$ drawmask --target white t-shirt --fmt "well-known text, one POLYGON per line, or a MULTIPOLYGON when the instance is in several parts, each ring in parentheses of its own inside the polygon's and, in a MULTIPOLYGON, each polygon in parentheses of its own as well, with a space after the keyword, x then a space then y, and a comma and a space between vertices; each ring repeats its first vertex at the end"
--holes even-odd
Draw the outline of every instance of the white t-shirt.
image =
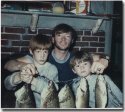
MULTIPOLYGON (((36 67, 38 72, 40 76, 44 76, 50 80, 57 82, 58 82, 58 71, 55 65, 52 64, 48 62, 44 63, 46 64, 41 65, 38 67, 36 67)), ((34 62, 32 57, 28 55, 27 56, 26 54, 25 59, 27 59, 28 63, 33 63, 34 62)))
MULTIPOLYGON (((46 62, 46 63, 38 67, 36 67, 38 72, 38 76, 36 78, 35 85, 31 85, 31 88, 33 92, 35 100, 36 106, 38 108, 40 108, 42 102, 41 99, 41 93, 43 89, 47 84, 49 80, 52 80, 54 83, 57 89, 58 89, 58 85, 55 83, 58 82, 58 71, 55 65, 52 64, 48 62, 46 62)), ((10 75, 7 77, 6 78, 4 82, 5 86, 8 90, 12 90, 15 89, 18 84, 19 83, 15 84, 13 83, 13 79, 16 74, 17 73, 12 73, 14 74, 10 75)), ((31 56, 27 55, 26 54, 25 58, 28 64, 29 63, 33 63, 33 58, 31 56)))

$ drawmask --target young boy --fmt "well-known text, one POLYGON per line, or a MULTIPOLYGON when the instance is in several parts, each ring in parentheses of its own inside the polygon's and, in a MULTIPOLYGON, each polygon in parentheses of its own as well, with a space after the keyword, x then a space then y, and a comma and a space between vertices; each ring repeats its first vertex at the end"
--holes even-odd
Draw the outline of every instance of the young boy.
MULTIPOLYGON (((76 93, 76 91, 79 84, 79 82, 82 76, 83 77, 85 77, 87 79, 89 87, 89 107, 94 108, 95 108, 95 88, 96 80, 98 75, 93 75, 91 74, 91 70, 92 60, 93 62, 91 55, 82 51, 77 51, 79 52, 76 52, 74 56, 70 61, 70 65, 74 73, 81 77, 76 78, 78 79, 74 79, 72 86, 74 93, 75 95, 76 93)), ((107 75, 103 75, 106 81, 107 85, 108 98, 108 102, 106 108, 121 108, 123 104, 123 99, 122 99, 123 97, 122 92, 120 90, 114 83, 107 75)))
POLYGON ((24 67, 18 72, 16 72, 11 75, 7 76, 4 82, 5 83, 5 87, 9 90, 14 90, 17 86, 19 84, 22 82, 24 82, 30 84, 31 84, 31 88, 33 92, 37 108, 40 108, 41 102, 42 104, 40 94, 45 86, 46 86, 47 82, 47 81, 51 80, 55 82, 58 82, 58 72, 56 67, 50 63, 48 62, 46 62, 49 54, 49 50, 50 50, 52 46, 52 42, 50 37, 46 36, 47 35, 38 34, 30 40, 29 49, 31 56, 30 55, 26 55, 26 56, 28 60, 21 60, 21 57, 20 60, 25 63, 26 63, 24 67), (36 74, 38 74, 38 76, 36 77, 32 77, 36 74), (32 71, 31 69, 32 67, 32 71), (47 78, 44 78, 45 77, 47 78))

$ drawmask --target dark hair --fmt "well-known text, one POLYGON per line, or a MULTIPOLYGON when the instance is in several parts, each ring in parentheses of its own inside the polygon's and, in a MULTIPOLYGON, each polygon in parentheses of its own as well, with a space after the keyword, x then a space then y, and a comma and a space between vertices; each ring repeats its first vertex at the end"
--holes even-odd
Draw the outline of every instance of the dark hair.
POLYGON ((71 58, 70 63, 71 68, 75 68, 74 67, 76 63, 76 61, 85 61, 86 63, 86 61, 90 62, 91 65, 93 61, 92 55, 90 53, 82 51, 78 51, 76 52, 75 52, 74 56, 71 58))
POLYGON ((55 34, 62 33, 66 33, 70 32, 72 37, 72 40, 75 41, 77 36, 76 31, 69 25, 63 23, 61 24, 60 24, 56 26, 55 27, 52 32, 52 37, 55 37, 55 34))
POLYGON ((46 35, 40 34, 37 35, 32 37, 29 44, 29 48, 33 51, 37 49, 45 49, 50 50, 52 46, 52 41, 50 37, 46 35))

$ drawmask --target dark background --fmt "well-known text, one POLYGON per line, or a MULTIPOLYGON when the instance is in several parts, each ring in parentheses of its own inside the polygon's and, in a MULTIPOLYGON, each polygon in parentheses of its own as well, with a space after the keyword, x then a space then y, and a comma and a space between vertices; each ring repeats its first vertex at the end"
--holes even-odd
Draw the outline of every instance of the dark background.
POLYGON ((112 38, 111 53, 111 60, 110 64, 108 68, 108 73, 112 74, 111 75, 111 79, 112 77, 113 81, 115 81, 119 88, 123 91, 123 6, 122 2, 114 2, 114 14, 119 14, 120 19, 115 19, 113 20, 112 33, 112 38))

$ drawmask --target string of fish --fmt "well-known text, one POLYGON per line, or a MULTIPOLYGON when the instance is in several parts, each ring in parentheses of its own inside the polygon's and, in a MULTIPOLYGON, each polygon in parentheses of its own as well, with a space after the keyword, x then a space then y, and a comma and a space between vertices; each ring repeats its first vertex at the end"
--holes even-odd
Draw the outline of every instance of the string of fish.
MULTIPOLYGON (((72 79, 65 81, 60 81, 56 82, 58 81, 53 81, 55 83, 58 84, 62 83, 70 85, 74 82, 75 79, 79 79, 77 78, 72 78, 72 79)), ((53 80, 51 80, 44 76, 40 76, 43 77, 45 79, 49 80, 47 81, 51 81, 53 80)))

